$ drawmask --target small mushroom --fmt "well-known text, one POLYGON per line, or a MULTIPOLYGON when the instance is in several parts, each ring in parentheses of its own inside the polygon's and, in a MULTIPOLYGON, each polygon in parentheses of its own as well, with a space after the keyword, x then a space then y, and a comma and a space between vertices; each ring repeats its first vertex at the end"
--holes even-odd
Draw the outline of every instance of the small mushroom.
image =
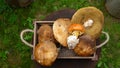
POLYGON ((79 42, 78 36, 81 36, 84 32, 85 31, 84 27, 80 24, 74 24, 76 23, 72 24, 71 24, 68 29, 68 33, 70 34, 67 39, 68 48, 70 49, 74 49, 74 48, 79 42))
POLYGON ((86 35, 84 35, 79 38, 79 42, 74 49, 74 52, 80 56, 88 56, 93 55, 96 49, 95 48, 95 44, 96 46, 95 40, 93 40, 90 36, 86 35))
POLYGON ((68 29, 69 34, 75 35, 77 38, 78 36, 83 34, 85 30, 84 26, 80 24, 74 24, 76 23, 72 24, 71 24, 68 29))

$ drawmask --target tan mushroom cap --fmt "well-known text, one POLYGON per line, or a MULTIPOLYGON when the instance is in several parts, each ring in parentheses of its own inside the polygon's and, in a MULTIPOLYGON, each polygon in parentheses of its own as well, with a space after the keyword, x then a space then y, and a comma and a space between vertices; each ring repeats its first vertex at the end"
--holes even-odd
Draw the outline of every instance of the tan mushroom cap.
POLYGON ((53 33, 55 38, 62 46, 67 47, 67 42, 68 32, 68 28, 71 23, 70 19, 66 18, 60 18, 56 20, 53 25, 53 33))

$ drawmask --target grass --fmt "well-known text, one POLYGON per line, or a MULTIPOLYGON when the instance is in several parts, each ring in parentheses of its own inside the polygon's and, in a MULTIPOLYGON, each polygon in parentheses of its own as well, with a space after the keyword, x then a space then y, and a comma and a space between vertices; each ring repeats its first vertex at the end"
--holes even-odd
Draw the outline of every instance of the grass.
MULTIPOLYGON (((90 6, 94 6, 103 11, 103 12, 105 16, 105 22, 104 29, 102 29, 110 34, 110 39, 109 43, 102 47, 102 54, 100 59, 96 67, 97 68, 119 68, 120 66, 120 54, 119 56, 120 50, 120 21, 116 19, 115 19, 109 15, 106 11, 104 7, 104 1, 100 0, 97 0, 92 2, 88 2, 88 0, 61 0, 57 1, 53 0, 35 0, 30 6, 22 8, 13 8, 7 5, 4 0, 0 0, 0 68, 33 68, 33 63, 31 60, 31 56, 30 52, 31 48, 22 43, 19 36, 21 31, 24 29, 28 28, 33 29, 33 25, 32 22, 34 19, 38 20, 42 20, 47 15, 54 11, 61 10, 59 9, 69 8, 76 9, 76 10, 82 7, 90 6)), ((32 38, 32 33, 27 34, 29 35, 25 35, 25 39, 30 42, 32 38)), ((104 39, 103 37, 102 39, 104 39)))
POLYGON ((110 17, 105 17, 105 22, 104 31, 107 31, 108 32, 110 36, 110 40, 108 44, 103 47, 102 48, 102 55, 98 64, 98 68, 100 64, 100 68, 119 68, 120 66, 119 62, 120 63, 119 59, 120 60, 119 56, 120 57, 118 54, 120 53, 119 47, 120 49, 120 36, 119 38, 120 34, 120 30, 119 25, 120 27, 120 22, 114 19, 109 16, 110 17))

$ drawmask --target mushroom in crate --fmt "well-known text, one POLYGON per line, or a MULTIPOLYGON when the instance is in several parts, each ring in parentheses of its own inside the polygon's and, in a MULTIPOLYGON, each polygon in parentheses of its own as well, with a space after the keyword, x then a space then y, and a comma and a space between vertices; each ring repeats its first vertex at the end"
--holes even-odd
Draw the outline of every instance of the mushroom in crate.
POLYGON ((35 60, 39 63, 44 66, 51 66, 56 59, 58 55, 58 51, 56 46, 53 40, 54 40, 53 31, 52 33, 52 28, 48 25, 41 25, 41 26, 38 31, 38 43, 35 47, 34 52, 35 60))
POLYGON ((66 18, 60 18, 56 20, 53 25, 53 33, 55 37, 56 40, 64 47, 68 47, 67 44, 68 30, 68 28, 71 23, 70 19, 66 18))
POLYGON ((68 31, 69 35, 68 34, 67 40, 68 48, 70 49, 74 49, 75 47, 79 42, 79 41, 78 37, 84 34, 85 29, 84 28, 81 24, 74 24, 76 23, 72 24, 68 27, 68 31))
POLYGON ((69 35, 67 39, 68 48, 70 49, 74 49, 74 52, 80 56, 88 56, 92 55, 95 51, 95 47, 94 49, 95 46, 95 42, 94 39, 92 39, 89 35, 85 35, 84 33, 85 31, 85 27, 83 25, 75 23, 73 23, 69 26, 68 31, 69 35))
POLYGON ((52 27, 46 24, 42 24, 44 25, 41 25, 37 32, 38 36, 38 42, 42 42, 48 40, 52 42, 56 42, 55 41, 52 28, 50 28, 52 27))
POLYGON ((96 50, 96 42, 95 42, 98 37, 99 39, 99 37, 101 33, 104 21, 104 17, 102 12, 98 9, 94 7, 84 7, 86 8, 82 8, 76 11, 74 15, 72 16, 71 23, 76 24, 74 23, 81 24, 82 24, 85 30, 84 29, 84 34, 81 36, 79 36, 79 43, 75 46, 74 51, 75 53, 81 56, 88 56, 93 55, 96 50))
POLYGON ((85 8, 81 8, 75 12, 76 13, 72 16, 71 23, 77 23, 82 24, 85 28, 85 34, 89 35, 90 36, 94 39, 100 38, 99 37, 100 35, 103 27, 104 21, 104 17, 102 12, 98 9, 94 7, 83 7, 85 8))
POLYGON ((74 52, 80 56, 88 56, 93 55, 96 50, 95 45, 96 45, 96 41, 91 38, 91 37, 87 35, 84 35, 80 37, 79 38, 80 41, 79 42, 74 49, 74 52))

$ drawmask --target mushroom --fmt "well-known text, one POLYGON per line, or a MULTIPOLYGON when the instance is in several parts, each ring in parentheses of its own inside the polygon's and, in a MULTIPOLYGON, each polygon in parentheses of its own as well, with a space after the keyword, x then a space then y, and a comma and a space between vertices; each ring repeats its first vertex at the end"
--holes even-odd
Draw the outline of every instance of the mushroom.
POLYGON ((67 40, 68 48, 70 49, 74 49, 74 48, 79 42, 78 36, 80 36, 84 33, 85 29, 84 28, 81 24, 77 24, 73 23, 75 24, 71 24, 68 29, 69 36, 68 36, 67 40))
POLYGON ((55 42, 55 40, 53 34, 52 28, 47 24, 42 24, 44 25, 41 25, 37 32, 38 34, 38 42, 42 42, 48 40, 54 42, 55 42))
POLYGON ((98 9, 95 7, 83 7, 85 8, 81 8, 75 12, 73 16, 72 15, 71 23, 75 23, 82 24, 85 28, 85 34, 89 35, 93 38, 96 39, 100 36, 104 22, 104 16, 102 12, 98 9))
POLYGON ((35 60, 39 63, 44 66, 51 66, 57 57, 58 53, 58 51, 54 41, 54 38, 52 29, 49 25, 45 24, 43 25, 41 25, 38 31, 38 42, 36 46, 35 45, 34 54, 35 60))
POLYGON ((80 37, 79 38, 79 42, 74 49, 74 52, 80 56, 88 56, 93 55, 96 49, 95 48, 96 45, 95 40, 94 40, 88 35, 84 35, 80 37))
POLYGON ((44 66, 51 66, 56 59, 58 55, 58 51, 56 46, 53 42, 49 41, 43 41, 45 42, 38 43, 34 50, 34 52, 35 60, 39 63, 44 66))
POLYGON ((63 47, 67 47, 67 42, 68 32, 68 28, 71 23, 70 19, 66 18, 60 18, 56 20, 53 25, 53 33, 55 38, 63 47))

